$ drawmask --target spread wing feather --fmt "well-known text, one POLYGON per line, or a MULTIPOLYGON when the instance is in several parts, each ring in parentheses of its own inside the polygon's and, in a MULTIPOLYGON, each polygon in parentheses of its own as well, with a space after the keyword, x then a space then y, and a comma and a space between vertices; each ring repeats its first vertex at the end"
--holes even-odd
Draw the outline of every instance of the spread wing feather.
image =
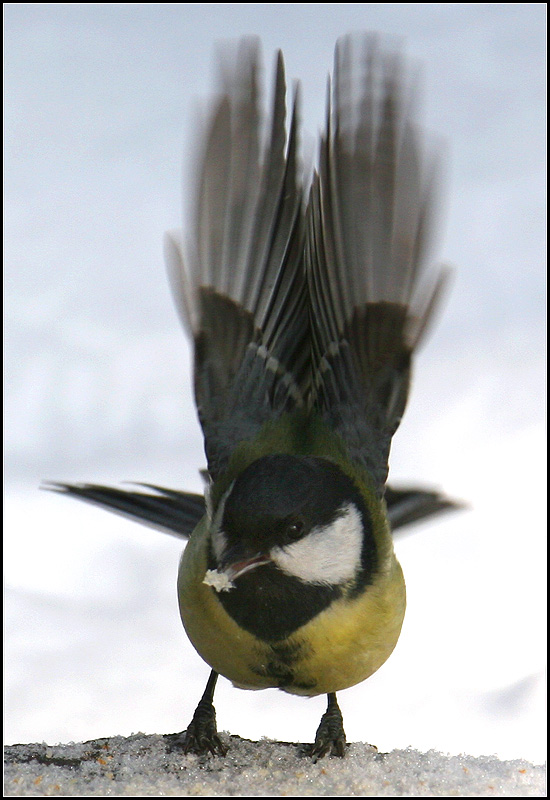
POLYGON ((332 92, 329 86, 326 130, 321 142, 319 169, 313 180, 308 207, 305 254, 312 325, 312 394, 310 403, 345 441, 353 459, 365 465, 381 494, 386 480, 391 438, 398 426, 407 401, 412 353, 420 340, 446 276, 442 272, 428 285, 422 280, 433 226, 434 172, 427 162, 412 114, 413 105, 407 93, 403 64, 398 55, 380 51, 376 37, 362 38, 358 43, 348 36, 337 44, 332 92))
POLYGON ((309 332, 305 276, 303 268, 303 191, 299 181, 297 157, 297 99, 295 95, 287 143, 284 69, 281 53, 277 58, 270 130, 265 138, 258 106, 258 45, 251 39, 241 44, 235 69, 222 80, 220 95, 211 111, 199 173, 195 223, 184 266, 180 248, 173 239, 167 243, 168 259, 180 312, 192 334, 195 348, 194 382, 197 407, 204 434, 209 473, 213 479, 224 470, 238 442, 254 436, 266 421, 303 404, 309 378, 309 332))

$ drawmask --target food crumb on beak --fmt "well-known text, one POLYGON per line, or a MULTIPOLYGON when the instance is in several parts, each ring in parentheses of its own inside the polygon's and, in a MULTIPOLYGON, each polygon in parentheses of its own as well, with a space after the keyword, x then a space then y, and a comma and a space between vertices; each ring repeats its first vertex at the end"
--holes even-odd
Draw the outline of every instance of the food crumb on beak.
POLYGON ((217 570, 207 570, 204 578, 203 583, 214 588, 217 592, 228 591, 236 587, 235 585, 229 577, 227 572, 220 572, 217 570))

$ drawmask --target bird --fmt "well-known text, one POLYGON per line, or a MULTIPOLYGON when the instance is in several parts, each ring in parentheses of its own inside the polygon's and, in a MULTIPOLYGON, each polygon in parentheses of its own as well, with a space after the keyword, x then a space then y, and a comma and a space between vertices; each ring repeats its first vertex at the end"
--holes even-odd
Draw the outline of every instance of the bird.
POLYGON ((412 487, 398 489, 387 484, 391 442, 407 405, 413 356, 424 337, 448 282, 448 269, 431 265, 439 189, 439 162, 417 122, 415 83, 399 48, 389 47, 375 34, 339 38, 327 90, 327 111, 316 164, 308 172, 301 156, 300 86, 295 84, 289 110, 283 53, 276 53, 269 114, 262 111, 260 42, 255 38, 243 38, 220 63, 218 87, 199 129, 192 211, 186 237, 172 232, 165 237, 165 254, 176 306, 192 342, 194 391, 207 462, 205 496, 143 483, 130 490, 91 484, 50 483, 45 487, 102 506, 187 540, 177 578, 180 615, 188 637, 212 673, 191 722, 176 742, 183 752, 224 756, 228 751, 217 730, 213 693, 220 674, 241 689, 275 688, 300 696, 326 695, 327 706, 308 752, 313 759, 346 754, 346 736, 336 694, 367 679, 385 663, 399 640, 406 607, 405 580, 394 550, 392 534, 413 522, 461 506, 438 491, 412 487))

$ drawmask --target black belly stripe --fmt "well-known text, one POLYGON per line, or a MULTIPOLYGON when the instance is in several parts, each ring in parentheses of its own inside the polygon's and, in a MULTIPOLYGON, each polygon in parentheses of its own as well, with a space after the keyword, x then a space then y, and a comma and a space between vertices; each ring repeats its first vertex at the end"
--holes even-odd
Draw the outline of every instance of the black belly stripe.
POLYGON ((302 659, 311 648, 304 642, 282 642, 269 645, 267 664, 264 652, 263 657, 264 664, 253 663, 248 665, 251 671, 260 676, 274 681, 278 688, 292 687, 308 690, 315 688, 317 682, 296 682, 293 666, 302 659))
POLYGON ((342 590, 337 586, 307 583, 297 578, 284 574, 273 564, 265 564, 237 578, 235 588, 229 591, 216 593, 217 598, 227 612, 238 625, 264 642, 273 643, 281 642, 320 613, 342 594, 342 590))

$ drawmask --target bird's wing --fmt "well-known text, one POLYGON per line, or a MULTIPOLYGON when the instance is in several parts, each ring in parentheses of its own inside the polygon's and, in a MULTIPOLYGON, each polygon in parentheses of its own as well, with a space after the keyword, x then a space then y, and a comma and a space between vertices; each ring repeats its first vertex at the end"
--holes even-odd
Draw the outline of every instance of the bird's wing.
POLYGON ((150 491, 145 492, 117 488, 94 484, 73 484, 51 482, 43 484, 43 488, 71 496, 94 504, 136 521, 184 539, 189 537, 205 513, 205 501, 202 495, 172 490, 148 484, 137 484, 150 491))
POLYGON ((286 132, 286 89, 282 54, 277 57, 271 119, 266 127, 261 120, 258 97, 259 48, 255 39, 242 41, 234 65, 222 74, 220 93, 211 108, 203 134, 203 146, 198 171, 193 227, 183 258, 181 245, 171 236, 166 240, 166 255, 179 311, 194 340, 194 386, 198 412, 204 435, 209 475, 214 479, 224 471, 235 448, 242 440, 252 438, 266 421, 304 404, 304 394, 309 378, 309 336, 303 256, 303 193, 297 167, 297 98, 295 94, 288 138, 286 132))
POLYGON ((433 228, 436 174, 435 159, 429 164, 414 118, 414 103, 400 55, 380 49, 377 37, 362 37, 358 42, 347 36, 337 44, 332 90, 329 94, 326 131, 322 139, 318 174, 314 176, 307 212, 306 265, 312 320, 312 403, 330 427, 343 438, 353 459, 367 468, 381 495, 386 479, 391 438, 399 424, 407 401, 412 353, 420 341, 447 273, 424 274, 433 228))
MULTIPOLYGON (((147 492, 123 489, 94 484, 72 484, 51 482, 44 484, 43 488, 83 500, 120 514, 132 520, 157 529, 183 539, 188 539, 195 528, 205 514, 206 508, 203 496, 148 484, 136 484, 148 490, 147 492)), ((464 507, 462 503, 450 499, 436 491, 410 487, 406 488, 394 489, 388 486, 385 497, 388 509, 388 518, 393 533, 413 523, 446 511, 458 510, 464 507)))
POLYGON ((386 485, 385 496, 388 513, 388 518, 392 532, 433 516, 450 511, 464 510, 466 506, 463 502, 450 499, 437 490, 428 490, 415 487, 397 488, 386 485))

